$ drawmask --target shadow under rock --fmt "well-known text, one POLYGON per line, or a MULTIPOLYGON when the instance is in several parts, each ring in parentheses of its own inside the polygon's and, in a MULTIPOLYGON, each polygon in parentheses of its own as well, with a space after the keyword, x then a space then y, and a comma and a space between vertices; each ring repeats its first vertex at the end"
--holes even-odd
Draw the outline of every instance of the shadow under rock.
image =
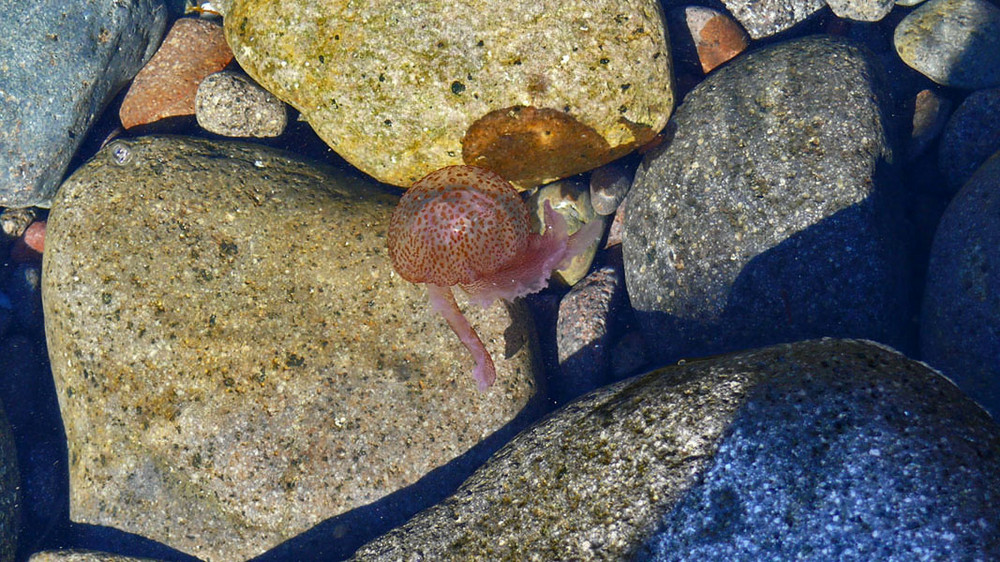
POLYGON ((460 456, 430 472, 413 484, 390 494, 377 501, 321 522, 312 528, 253 559, 257 562, 280 562, 304 560, 323 560, 334 561, 348 559, 362 546, 406 522, 419 512, 440 502, 452 494, 478 468, 519 433, 537 421, 545 414, 547 397, 542 385, 539 390, 515 418, 460 456))
POLYGON ((916 328, 913 323, 912 290, 920 285, 913 277, 905 225, 900 218, 879 214, 869 200, 845 209, 789 237, 777 245, 751 259, 741 270, 729 288, 724 307, 718 315, 707 319, 689 318, 658 311, 634 310, 647 340, 649 354, 660 364, 669 364, 683 358, 700 357, 821 337, 841 337, 870 339, 893 347, 910 356, 916 352, 916 328))

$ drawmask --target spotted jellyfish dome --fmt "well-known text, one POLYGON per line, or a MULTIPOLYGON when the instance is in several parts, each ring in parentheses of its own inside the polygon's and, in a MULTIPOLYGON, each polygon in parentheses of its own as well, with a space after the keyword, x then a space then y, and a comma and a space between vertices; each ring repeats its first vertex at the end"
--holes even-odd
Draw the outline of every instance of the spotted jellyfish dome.
POLYGON ((498 174, 487 169, 470 166, 449 166, 431 173, 415 183, 404 195, 395 209, 390 220, 388 243, 390 257, 397 272, 408 281, 446 286, 474 283, 485 274, 493 273, 507 264, 525 247, 530 231, 530 222, 527 208, 514 188, 498 174))

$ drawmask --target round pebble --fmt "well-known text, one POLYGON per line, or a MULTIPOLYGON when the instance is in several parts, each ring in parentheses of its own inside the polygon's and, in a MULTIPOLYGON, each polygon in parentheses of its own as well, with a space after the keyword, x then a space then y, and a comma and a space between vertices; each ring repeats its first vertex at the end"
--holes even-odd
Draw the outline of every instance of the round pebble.
POLYGON ((244 75, 234 72, 224 71, 207 76, 199 85, 195 101, 196 118, 199 126, 212 133, 230 137, 254 137, 258 138, 275 137, 282 134, 287 124, 287 110, 285 104, 244 75))

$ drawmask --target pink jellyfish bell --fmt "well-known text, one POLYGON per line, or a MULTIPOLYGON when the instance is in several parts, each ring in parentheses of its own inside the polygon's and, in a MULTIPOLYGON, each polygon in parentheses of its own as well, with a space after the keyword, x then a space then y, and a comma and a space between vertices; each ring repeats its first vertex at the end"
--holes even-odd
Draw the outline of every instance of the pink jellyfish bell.
POLYGON ((601 223, 595 220, 570 236, 564 219, 546 203, 544 233, 531 232, 528 209, 512 185, 492 170, 472 166, 449 166, 433 172, 416 182, 403 196, 391 216, 388 235, 389 256, 397 273, 410 282, 426 284, 432 307, 441 314, 472 355, 476 363, 473 375, 481 392, 494 384, 496 374, 492 358, 475 331, 458 307, 451 288, 458 284, 469 296, 470 300, 486 308, 498 298, 509 300, 544 289, 553 271, 566 265, 602 234, 601 223))

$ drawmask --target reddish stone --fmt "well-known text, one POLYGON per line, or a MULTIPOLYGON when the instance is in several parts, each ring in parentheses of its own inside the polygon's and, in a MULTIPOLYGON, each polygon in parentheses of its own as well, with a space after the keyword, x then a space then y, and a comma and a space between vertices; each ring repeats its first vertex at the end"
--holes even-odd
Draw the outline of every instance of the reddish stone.
POLYGON ((123 102, 119 113, 122 124, 125 129, 158 121, 164 118, 191 115, 195 114, 195 98, 198 86, 205 77, 223 69, 231 62, 233 55, 224 38, 222 26, 206 20, 183 18, 177 21, 168 33, 162 45, 135 78, 123 102))
POLYGON ((703 70, 706 74, 718 66, 726 62, 744 51, 749 46, 749 38, 745 31, 733 20, 720 12, 700 6, 689 6, 684 9, 686 22, 696 49, 703 70))
POLYGON ((933 90, 925 89, 916 94, 914 101, 914 112, 912 122, 911 135, 907 147, 907 159, 912 162, 924 152, 927 148, 939 135, 944 128, 950 115, 951 107, 951 102, 933 90))
POLYGON ((46 229, 46 221, 37 221, 29 225, 22 236, 16 240, 11 248, 10 254, 12 261, 20 263, 39 261, 44 249, 44 241, 46 229))

